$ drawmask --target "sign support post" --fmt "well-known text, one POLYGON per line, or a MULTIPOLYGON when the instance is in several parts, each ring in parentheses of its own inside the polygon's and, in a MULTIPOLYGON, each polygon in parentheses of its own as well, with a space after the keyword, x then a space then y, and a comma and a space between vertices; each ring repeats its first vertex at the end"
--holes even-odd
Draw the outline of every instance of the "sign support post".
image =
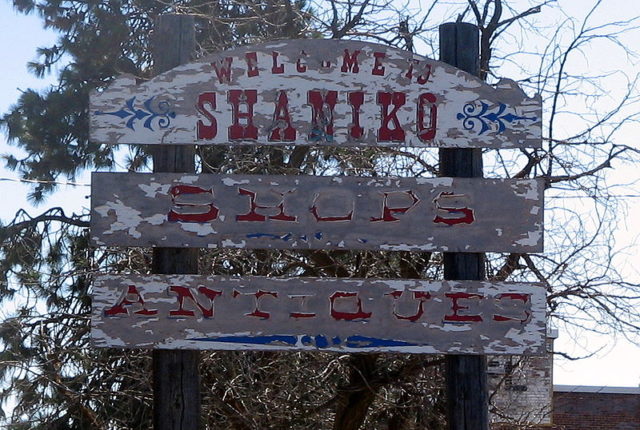
MULTIPOLYGON (((154 430, 183 430, 200 428, 200 411, 201 407, 200 394, 199 361, 200 353, 196 350, 160 350, 153 351, 154 430)), ((188 63, 195 47, 195 29, 193 16, 183 15, 161 15, 156 24, 153 51, 155 64, 154 73, 160 74, 182 64, 188 63)), ((198 248, 154 248, 153 253, 152 272, 156 274, 198 274, 198 248)), ((153 149, 153 172, 163 172, 195 173, 195 149, 193 145, 159 145, 153 149)))
MULTIPOLYGON (((486 355, 446 355, 446 377, 449 430, 486 430, 488 426, 488 405, 486 363, 486 355)), ((479 41, 478 28, 474 25, 466 23, 445 23, 439 27, 440 47, 440 60, 474 75, 479 75, 479 60, 478 55, 479 41)), ((439 151, 440 175, 447 177, 482 177, 482 149, 455 149, 441 148, 439 151)), ((484 253, 444 253, 444 279, 449 280, 481 280, 485 279, 484 266, 484 253)))

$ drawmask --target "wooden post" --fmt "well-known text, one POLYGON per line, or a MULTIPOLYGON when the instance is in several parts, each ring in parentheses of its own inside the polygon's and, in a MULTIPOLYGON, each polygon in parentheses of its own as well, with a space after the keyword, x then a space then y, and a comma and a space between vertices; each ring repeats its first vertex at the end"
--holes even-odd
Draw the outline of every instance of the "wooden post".
MULTIPOLYGON (((488 404, 486 366, 486 356, 447 355, 446 360, 446 376, 449 430, 488 430, 488 404)), ((479 72, 479 34, 477 26, 467 23, 445 23, 439 27, 440 45, 440 60, 477 76, 479 72)), ((482 149, 439 149, 440 176, 455 177, 482 177, 482 149)), ((485 278, 484 267, 484 254, 476 253, 444 253, 444 277, 448 280, 481 280, 485 278)))
MULTIPOLYGON (((154 430, 195 430, 200 428, 200 404, 199 351, 171 350, 154 350, 153 355, 154 425, 154 430)), ((153 43, 154 65, 154 73, 159 74, 190 61, 195 48, 195 28, 193 16, 183 15, 163 15, 157 19, 153 43)), ((158 274, 198 274, 198 249, 164 248, 155 248, 153 254, 152 272, 158 274)), ((153 164, 153 172, 168 172, 195 173, 195 148, 191 145, 154 145, 153 164)))

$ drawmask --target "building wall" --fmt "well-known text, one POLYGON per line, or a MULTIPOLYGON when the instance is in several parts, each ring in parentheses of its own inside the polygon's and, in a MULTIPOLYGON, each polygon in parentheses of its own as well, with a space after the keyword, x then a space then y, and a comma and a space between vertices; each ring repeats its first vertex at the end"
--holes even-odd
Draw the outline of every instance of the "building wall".
POLYGON ((553 423, 555 428, 559 430, 640 430, 640 389, 628 388, 592 387, 556 387, 553 398, 553 423))
POLYGON ((488 378, 490 397, 490 419, 493 429, 504 428, 515 428, 514 425, 524 425, 529 426, 534 424, 551 425, 551 408, 553 388, 552 378, 553 350, 553 341, 557 337, 557 333, 551 333, 547 339, 547 354, 540 356, 488 356, 488 378))
POLYGON ((490 418, 491 430, 640 430, 640 388, 626 387, 602 387, 553 385, 553 342, 557 335, 555 330, 547 337, 547 354, 540 356, 487 356, 487 367, 490 398, 490 418))

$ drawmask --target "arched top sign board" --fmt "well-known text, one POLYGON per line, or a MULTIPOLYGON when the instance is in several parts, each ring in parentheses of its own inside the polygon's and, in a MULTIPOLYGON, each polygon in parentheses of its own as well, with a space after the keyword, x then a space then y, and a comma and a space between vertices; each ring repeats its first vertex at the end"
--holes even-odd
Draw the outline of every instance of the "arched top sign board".
POLYGON ((293 40, 243 47, 212 55, 193 63, 177 67, 139 85, 133 76, 125 75, 115 80, 109 88, 91 95, 91 138, 95 143, 116 144, 169 144, 391 146, 472 148, 476 147, 499 148, 541 147, 541 100, 539 96, 530 99, 512 80, 502 80, 495 88, 467 73, 446 64, 394 48, 358 41, 319 40, 293 40))

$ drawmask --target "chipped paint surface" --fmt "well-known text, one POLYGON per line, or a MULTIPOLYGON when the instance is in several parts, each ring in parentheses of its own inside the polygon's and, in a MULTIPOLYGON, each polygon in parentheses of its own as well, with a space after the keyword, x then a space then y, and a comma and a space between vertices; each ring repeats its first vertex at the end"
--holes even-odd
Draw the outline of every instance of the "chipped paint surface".
POLYGON ((270 248, 289 249, 362 249, 465 252, 541 252, 543 244, 543 183, 538 180, 458 178, 388 178, 228 175, 139 174, 131 173, 93 173, 92 180, 91 238, 94 245, 127 246, 270 248))
POLYGON ((189 275, 101 275, 96 278, 93 298, 92 337, 97 347, 125 347, 191 349, 326 350, 347 352, 380 351, 423 353, 496 354, 535 354, 544 352, 545 329, 545 291, 542 285, 523 283, 494 283, 478 281, 440 281, 371 279, 230 277, 189 275))
POLYGON ((108 89, 90 96, 90 138, 94 143, 115 144, 216 144, 382 146, 518 148, 541 146, 541 97, 528 98, 515 82, 504 78, 493 88, 475 77, 449 65, 394 48, 360 41, 326 40, 296 40, 243 47, 209 56, 196 62, 178 67, 139 85, 133 76, 123 76, 114 81, 108 89))

